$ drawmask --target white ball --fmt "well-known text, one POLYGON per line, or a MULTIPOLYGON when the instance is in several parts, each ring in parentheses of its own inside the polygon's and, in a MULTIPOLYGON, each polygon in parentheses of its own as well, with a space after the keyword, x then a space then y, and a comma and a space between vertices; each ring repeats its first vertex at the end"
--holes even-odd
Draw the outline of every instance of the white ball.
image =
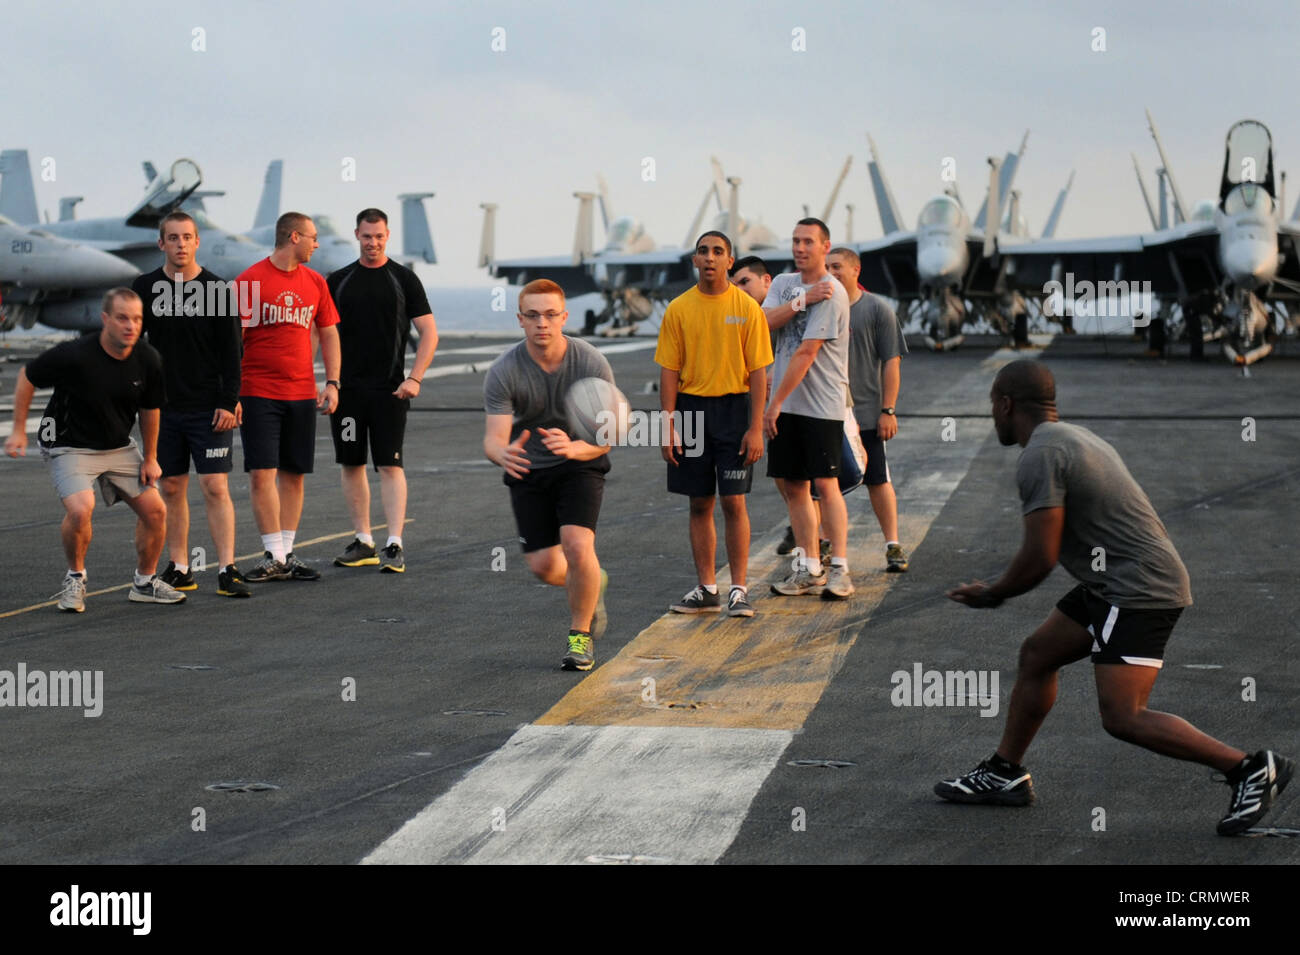
POLYGON ((630 411, 630 406, 626 398, 617 387, 603 378, 589 377, 575 382, 566 394, 565 405, 572 436, 589 443, 604 446, 622 445, 626 441, 630 411))

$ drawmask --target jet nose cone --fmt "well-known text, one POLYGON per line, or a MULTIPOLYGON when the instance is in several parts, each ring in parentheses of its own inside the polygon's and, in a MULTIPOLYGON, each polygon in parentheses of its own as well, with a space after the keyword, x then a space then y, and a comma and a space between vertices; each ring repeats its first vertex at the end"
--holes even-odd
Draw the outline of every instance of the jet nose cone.
POLYGON ((1224 258, 1224 267, 1234 283, 1243 288, 1255 288, 1273 281, 1277 268, 1277 252, 1269 243, 1250 239, 1239 239, 1226 247, 1224 258))
POLYGON ((958 278, 961 267, 960 258, 956 250, 945 244, 937 243, 921 247, 918 254, 918 270, 922 278, 954 281, 958 278))
POLYGON ((77 279, 77 284, 82 287, 102 287, 124 285, 129 285, 140 273, 137 268, 124 260, 108 253, 88 248, 79 248, 70 252, 66 260, 72 267, 77 279))

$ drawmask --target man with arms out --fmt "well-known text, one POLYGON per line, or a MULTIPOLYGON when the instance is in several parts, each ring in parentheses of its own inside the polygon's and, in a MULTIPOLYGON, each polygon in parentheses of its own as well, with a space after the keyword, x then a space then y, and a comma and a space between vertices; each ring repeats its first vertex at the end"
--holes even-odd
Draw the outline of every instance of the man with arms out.
POLYGON ((405 570, 402 535, 408 491, 401 456, 409 401, 420 393, 422 378, 434 356, 439 336, 424 288, 413 271, 386 257, 389 234, 387 215, 372 207, 358 214, 355 234, 360 244, 360 260, 331 274, 327 282, 341 320, 338 327, 342 358, 340 399, 330 421, 337 462, 342 466, 342 487, 357 537, 333 562, 340 567, 380 566, 381 571, 401 573, 405 570), (387 543, 378 556, 370 530, 370 488, 365 470, 367 439, 373 464, 379 473, 384 514, 388 529, 387 543), (405 373, 405 359, 412 323, 419 332, 419 343, 411 374, 405 373))
POLYGON ((571 620, 562 669, 587 671, 594 665, 594 640, 604 629, 603 596, 608 579, 599 566, 595 549, 595 532, 609 463, 606 449, 569 436, 564 399, 574 382, 594 376, 614 383, 607 359, 586 342, 562 334, 568 314, 562 288, 546 279, 529 282, 520 292, 518 318, 526 339, 499 357, 488 370, 484 385, 486 417, 484 447, 486 458, 504 469, 522 548, 530 570, 544 583, 567 588, 571 620))
POLYGON ((318 244, 314 222, 305 215, 289 211, 276 220, 276 250, 239 276, 241 311, 249 301, 253 308, 242 314, 244 350, 241 391, 244 466, 250 477, 250 497, 266 555, 246 575, 250 582, 284 579, 317 580, 321 574, 294 556, 293 545, 303 505, 305 474, 313 472, 317 407, 330 414, 338 403, 340 362, 338 316, 324 278, 306 266, 318 244), (327 382, 318 395, 313 364, 313 328, 318 336, 327 382))
POLYGON ((102 304, 102 332, 58 345, 33 358, 20 372, 15 386, 13 427, 4 447, 10 457, 24 456, 27 444, 26 419, 36 388, 55 388, 38 430, 38 440, 65 510, 61 533, 68 569, 57 606, 62 611, 83 612, 87 580, 84 560, 91 540, 94 488, 97 483, 107 507, 122 499, 137 515, 136 545, 137 563, 129 600, 147 603, 180 603, 187 598, 155 575, 166 532, 166 508, 155 487, 160 474, 157 453, 159 408, 165 399, 161 360, 154 348, 139 342, 142 326, 142 303, 134 291, 120 286, 105 293, 102 304), (129 433, 138 413, 144 456, 129 433))
POLYGON ((1017 555, 997 582, 963 584, 948 593, 949 598, 973 608, 992 608, 1037 586, 1059 562, 1079 581, 1020 648, 1019 667, 1002 738, 995 754, 966 775, 937 783, 934 791, 947 800, 1023 806, 1034 802, 1032 779, 1020 762, 1056 699, 1059 668, 1092 655, 1102 725, 1112 736, 1173 758, 1197 762, 1223 772, 1233 791, 1229 811, 1217 825, 1220 835, 1241 833, 1260 819, 1293 775, 1292 760, 1264 749, 1251 756, 1206 735, 1177 716, 1147 709, 1147 702, 1163 662, 1164 648, 1183 608, 1192 603, 1187 572, 1152 505, 1112 447, 1087 429, 1058 421, 1053 375, 1043 363, 1022 359, 1000 369, 991 390, 994 423, 1000 443, 1024 447, 1016 470, 1024 520, 1024 539, 1017 555))
POLYGON ((748 599, 747 574, 750 528, 745 498, 752 485, 752 468, 763 452, 762 417, 766 394, 766 368, 772 361, 769 333, 762 309, 752 297, 728 281, 728 270, 734 262, 730 240, 720 232, 705 232, 697 241, 693 262, 699 275, 697 285, 669 303, 661 324, 655 360, 661 367, 660 397, 667 436, 662 452, 667 464, 668 491, 690 496, 689 534, 699 584, 669 609, 681 613, 720 612, 721 600, 716 583, 716 534, 713 514, 715 493, 721 497, 731 581, 726 610, 730 616, 753 617, 754 611, 748 599), (692 415, 700 447, 686 454, 672 425, 674 414, 692 415))
POLYGON ((899 391, 901 356, 906 347, 896 315, 881 297, 863 291, 859 286, 860 260, 855 251, 842 247, 831 250, 827 267, 846 290, 850 304, 849 382, 854 414, 867 457, 865 480, 872 506, 886 543, 887 571, 904 573, 908 568, 908 557, 898 541, 898 523, 896 498, 889 474, 884 443, 897 434, 896 404, 899 391))
POLYGON ((161 220, 159 246, 165 257, 165 266, 136 278, 132 287, 143 302, 144 329, 150 344, 161 354, 167 399, 161 411, 158 444, 162 494, 167 507, 167 545, 170 561, 161 578, 179 591, 198 589, 190 568, 188 487, 191 458, 202 490, 209 527, 218 552, 218 595, 248 598, 252 593, 235 563, 235 515, 226 478, 232 467, 233 436, 237 421, 241 351, 239 318, 223 280, 197 263, 196 255, 200 242, 195 221, 185 212, 173 212, 161 220))
POLYGON ((785 480, 785 496, 797 546, 803 551, 789 577, 772 587, 775 593, 789 595, 819 593, 826 599, 846 599, 854 590, 847 563, 847 510, 838 484, 844 439, 843 421, 847 408, 847 382, 849 305, 845 291, 826 269, 825 261, 830 249, 829 229, 819 219, 807 218, 798 221, 791 242, 797 272, 774 277, 763 306, 771 329, 779 330, 773 372, 773 392, 764 417, 764 430, 769 439, 768 476, 785 480), (821 565, 816 513, 810 492, 810 481, 815 483, 820 501, 821 517, 833 547, 829 573, 821 565))

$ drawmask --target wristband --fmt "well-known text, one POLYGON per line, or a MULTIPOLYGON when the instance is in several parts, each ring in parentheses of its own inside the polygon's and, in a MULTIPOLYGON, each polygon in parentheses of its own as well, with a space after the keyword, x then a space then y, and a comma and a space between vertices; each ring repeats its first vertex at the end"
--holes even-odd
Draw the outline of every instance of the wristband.
POLYGON ((414 381, 417 385, 422 384, 422 379, 417 378, 408 375, 405 380, 409 380, 414 381))
POLYGON ((326 387, 333 385, 336 389, 341 391, 340 383, 336 380, 327 380, 325 384, 326 387))

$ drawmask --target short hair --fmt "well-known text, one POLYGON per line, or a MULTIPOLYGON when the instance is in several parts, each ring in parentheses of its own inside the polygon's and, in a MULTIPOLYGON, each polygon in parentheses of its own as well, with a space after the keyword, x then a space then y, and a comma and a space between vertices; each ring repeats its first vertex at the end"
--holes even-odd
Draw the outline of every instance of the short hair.
POLYGON ((742 258, 735 263, 729 274, 734 277, 741 270, 748 269, 753 272, 756 276, 770 275, 770 270, 764 260, 758 256, 754 255, 750 255, 742 258))
POLYGON ((814 226, 819 228, 822 234, 823 241, 830 241, 830 232, 826 224, 821 220, 815 217, 806 217, 799 220, 795 225, 814 226))
POLYGON ((847 247, 841 246, 830 249, 829 255, 839 255, 844 257, 856 267, 860 269, 861 265, 860 256, 853 250, 847 247))
POLYGON ((177 210, 168 214, 162 218, 159 224, 159 240, 165 239, 165 231, 168 223, 174 221, 189 221, 194 227, 195 234, 197 235, 198 230, 196 222, 190 214, 183 211, 177 210))
POLYGON ((364 209, 356 215, 356 227, 359 228, 363 221, 365 222, 374 223, 382 221, 387 227, 388 223, 388 217, 383 211, 377 208, 372 207, 364 209))
POLYGON ((101 312, 111 314, 113 305, 116 299, 121 298, 133 299, 139 302, 141 297, 131 288, 123 286, 119 286, 110 289, 104 293, 101 302, 101 312))
POLYGON ((275 227, 275 245, 277 249, 287 245, 293 232, 302 230, 305 223, 311 221, 310 217, 304 214, 296 212, 286 212, 277 219, 275 227))
POLYGON ((726 244, 728 257, 733 255, 733 247, 730 238, 722 232, 715 230, 710 230, 700 235, 695 242, 694 249, 698 249, 700 242, 706 238, 711 236, 719 238, 726 244))
POLYGON ((559 295, 562 301, 566 300, 563 289, 554 281, 547 279, 536 279, 529 282, 519 291, 519 307, 522 312, 522 299, 528 295, 549 294, 559 295))
POLYGON ((1028 359, 1019 359, 1003 367, 996 376, 993 385, 993 391, 999 395, 1009 397, 1018 402, 1050 407, 1055 407, 1056 396, 1054 376, 1046 364, 1038 360, 1028 359))

